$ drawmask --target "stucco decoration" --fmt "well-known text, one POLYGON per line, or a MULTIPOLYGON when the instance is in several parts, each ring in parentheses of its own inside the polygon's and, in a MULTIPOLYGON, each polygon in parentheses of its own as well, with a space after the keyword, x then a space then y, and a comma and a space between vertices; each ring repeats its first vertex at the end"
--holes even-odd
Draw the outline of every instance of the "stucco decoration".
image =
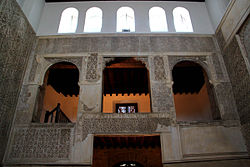
POLYGON ((151 91, 152 102, 152 106, 153 112, 170 112, 173 107, 174 107, 172 94, 171 87, 169 87, 165 84, 167 83, 156 83, 152 82, 151 84, 151 88, 152 92, 151 91))
POLYGON ((65 57, 57 58, 45 57, 45 60, 49 61, 50 63, 55 64, 61 62, 68 62, 72 63, 77 66, 77 67, 79 71, 80 72, 82 68, 82 57, 65 57))
POLYGON ((113 52, 117 53, 130 52, 136 53, 143 52, 211 52, 215 51, 215 47, 212 36, 201 37, 193 36, 170 36, 140 35, 136 36, 127 34, 129 35, 123 36, 118 35, 114 36, 98 37, 85 37, 63 38, 41 38, 38 43, 37 50, 36 54, 42 55, 44 54, 79 53, 86 52, 84 53, 95 52, 113 52))
POLYGON ((163 81, 167 79, 165 71, 164 62, 164 61, 163 57, 157 56, 156 55, 153 59, 153 63, 154 75, 154 80, 157 81, 163 81))
POLYGON ((208 68, 207 65, 207 61, 206 56, 169 56, 169 67, 171 71, 173 70, 174 66, 178 63, 182 61, 191 61, 197 63, 203 67, 206 72, 207 72, 208 68))
POLYGON ((86 80, 90 82, 94 82, 99 79, 100 76, 98 74, 98 59, 97 54, 90 54, 92 55, 88 57, 87 62, 86 80))
POLYGON ((148 70, 149 70, 149 65, 148 58, 146 57, 136 57, 135 59, 143 63, 148 70))
MULTIPOLYGON (((250 151, 250 139, 249 141, 250 135, 250 130, 249 126, 250 122, 249 123, 250 117, 249 111, 250 105, 250 83, 250 77, 248 69, 247 69, 249 65, 246 62, 242 54, 242 51, 240 47, 239 48, 240 44, 239 45, 235 36, 230 43, 225 49, 223 52, 223 56, 228 73, 232 85, 232 89, 237 108, 241 123, 242 127, 242 131, 245 138, 246 144, 248 148, 248 151, 250 151)), ((249 38, 250 31, 246 30, 249 29, 249 17, 244 24, 242 29, 240 30, 239 34, 241 38, 241 42, 245 48, 246 52, 248 52, 246 47, 249 47, 249 44, 247 45, 249 38)), ((218 42, 220 42, 218 38, 217 37, 218 42)), ((248 60, 249 58, 249 52, 248 54, 248 60)))
POLYGON ((35 34, 25 17, 23 13, 15 0, 1 0, 0 3, 0 77, 0 129, 0 162, 1 162, 7 143, 7 139, 9 135, 9 132, 13 117, 23 77, 27 62, 35 40, 35 34))
POLYGON ((69 159, 73 140, 72 137, 73 131, 72 127, 62 126, 40 125, 32 127, 17 127, 14 132, 14 136, 12 146, 11 144, 10 152, 8 157, 11 161, 16 160, 23 161, 28 160, 28 162, 37 161, 37 160, 46 162, 50 161, 54 161, 56 159, 60 160, 61 159, 69 159))
MULTIPOLYGON (((98 118, 92 118, 90 119, 83 116, 81 120, 82 130, 82 134, 101 134, 105 133, 109 134, 126 133, 155 133, 157 128, 158 123, 159 124, 167 126, 171 125, 170 124, 170 119, 164 118, 159 118, 155 117, 149 118, 151 117, 145 118, 123 118, 125 119, 117 118, 108 118, 104 119, 98 118)), ((84 140, 84 135, 83 138, 84 140)))

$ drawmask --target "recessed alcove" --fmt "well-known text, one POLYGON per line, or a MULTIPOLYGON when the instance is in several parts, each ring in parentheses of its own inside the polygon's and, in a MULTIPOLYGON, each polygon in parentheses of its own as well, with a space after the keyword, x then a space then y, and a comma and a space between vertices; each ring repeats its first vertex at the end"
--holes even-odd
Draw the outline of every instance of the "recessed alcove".
POLYGON ((208 82, 208 77, 205 71, 199 64, 189 61, 183 61, 176 64, 173 69, 172 74, 174 83, 173 86, 174 99, 175 103, 176 116, 177 120, 182 121, 204 121, 215 120, 220 119, 220 115, 215 98, 214 93, 213 86, 208 82))
POLYGON ((133 58, 115 58, 114 60, 108 63, 103 71, 103 113, 147 113, 151 112, 150 96, 149 87, 149 76, 148 71, 144 64, 140 61, 136 60, 133 58), (123 112, 118 112, 125 107, 126 108, 123 112), (115 107, 120 104, 120 108, 115 107), (127 105, 129 104, 135 104, 133 105, 127 105))
POLYGON ((76 122, 77 112, 79 97, 79 88, 78 83, 79 75, 79 71, 75 65, 71 63, 67 62, 61 62, 53 65, 49 68, 45 74, 44 78, 44 82, 39 91, 40 91, 38 96, 37 117, 33 117, 33 122, 50 123, 58 123, 76 122))

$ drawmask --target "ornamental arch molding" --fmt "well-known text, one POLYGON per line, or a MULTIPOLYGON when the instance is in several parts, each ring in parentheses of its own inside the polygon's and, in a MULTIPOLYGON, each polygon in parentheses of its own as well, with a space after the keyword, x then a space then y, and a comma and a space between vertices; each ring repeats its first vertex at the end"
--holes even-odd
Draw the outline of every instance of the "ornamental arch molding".
MULTIPOLYGON (((169 59, 169 66, 171 74, 175 65, 181 62, 187 61, 195 63, 199 65, 203 68, 204 72, 206 73, 210 83, 212 79, 214 79, 209 66, 207 62, 207 60, 205 56, 189 57, 174 57, 170 56, 169 59)), ((171 76, 171 80, 173 81, 172 74, 171 76)))

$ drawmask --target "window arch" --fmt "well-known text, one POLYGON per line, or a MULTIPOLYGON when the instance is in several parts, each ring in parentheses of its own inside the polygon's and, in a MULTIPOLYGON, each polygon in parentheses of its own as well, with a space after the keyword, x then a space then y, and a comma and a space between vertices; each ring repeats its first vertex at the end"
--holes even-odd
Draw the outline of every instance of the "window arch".
POLYGON ((79 13, 77 9, 72 7, 65 9, 62 13, 60 22, 59 26, 58 33, 74 33, 76 30, 78 22, 78 17, 79 13))
POLYGON ((173 15, 175 28, 176 32, 193 32, 193 29, 191 20, 189 12, 186 8, 180 7, 176 7, 173 11, 173 15))
POLYGON ((128 7, 122 7, 117 10, 117 32, 135 32, 135 23, 134 10, 132 8, 128 7))
POLYGON ((100 8, 96 7, 92 7, 88 9, 86 13, 84 29, 84 32, 101 32, 102 24, 102 10, 100 8))
POLYGON ((151 32, 157 32, 168 31, 166 16, 166 14, 163 8, 159 7, 152 7, 149 11, 149 23, 151 32))

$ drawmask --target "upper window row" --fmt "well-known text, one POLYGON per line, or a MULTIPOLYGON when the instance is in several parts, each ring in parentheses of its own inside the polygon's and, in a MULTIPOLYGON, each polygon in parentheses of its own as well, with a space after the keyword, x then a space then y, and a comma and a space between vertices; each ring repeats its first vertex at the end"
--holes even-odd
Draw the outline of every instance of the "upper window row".
MULTIPOLYGON (((134 10, 129 7, 122 7, 117 10, 116 32, 135 32, 135 19, 134 10)), ((79 13, 77 9, 72 7, 65 9, 62 13, 58 31, 58 33, 72 33, 76 32, 77 25, 78 21, 78 17, 79 13)), ((149 24, 151 32, 167 32, 168 28, 166 14, 164 9, 160 7, 152 7, 149 11, 149 24)), ((173 11, 173 18, 176 32, 193 32, 192 22, 188 10, 182 7, 176 7, 173 11)), ((87 10, 85 20, 84 28, 84 32, 101 32, 102 26, 102 20, 103 14, 101 9, 97 7, 92 7, 87 10)))

